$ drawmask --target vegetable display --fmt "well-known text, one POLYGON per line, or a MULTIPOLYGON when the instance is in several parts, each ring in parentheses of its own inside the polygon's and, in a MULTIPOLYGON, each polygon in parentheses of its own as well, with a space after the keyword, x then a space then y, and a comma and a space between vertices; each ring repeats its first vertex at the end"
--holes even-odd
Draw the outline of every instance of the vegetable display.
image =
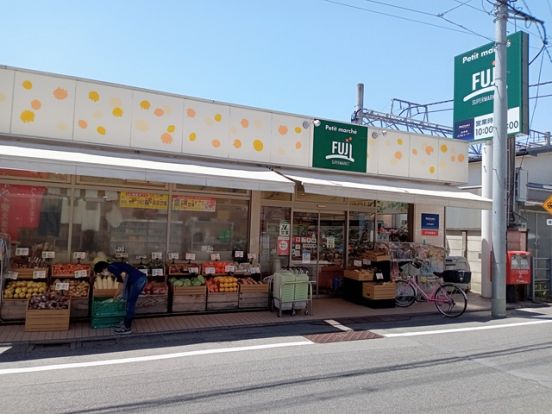
POLYGON ((64 309, 68 309, 69 305, 69 296, 65 296, 54 292, 44 292, 46 293, 31 296, 29 303, 29 309, 33 310, 46 309, 57 309, 55 310, 64 309))
POLYGON ((6 286, 4 290, 4 299, 28 299, 34 294, 41 294, 46 292, 47 288, 46 282, 24 281, 9 281, 6 286))

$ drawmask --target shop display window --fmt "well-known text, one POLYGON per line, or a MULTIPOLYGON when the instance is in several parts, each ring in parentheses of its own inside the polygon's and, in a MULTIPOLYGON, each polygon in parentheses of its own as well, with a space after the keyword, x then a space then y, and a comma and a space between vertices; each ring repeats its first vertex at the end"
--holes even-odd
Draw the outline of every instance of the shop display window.
POLYGON ((68 236, 70 212, 70 204, 69 189, 37 185, 0 184, 0 233, 8 234, 12 244, 16 248, 29 248, 27 256, 41 258, 42 251, 54 251, 56 260, 66 260, 68 256, 68 236))
POLYGON ((211 254, 220 254, 220 260, 232 260, 234 251, 247 251, 248 243, 249 213, 249 200, 216 198, 212 196, 196 194, 192 195, 178 194, 172 196, 171 202, 172 216, 170 228, 170 238, 169 251, 182 254, 193 253, 198 261, 211 260, 211 254))
POLYGON ((134 261, 137 255, 151 257, 152 252, 166 252, 168 213, 168 194, 163 194, 139 191, 127 191, 80 189, 75 192, 73 211, 73 226, 72 251, 84 251, 93 259, 100 251, 109 256, 113 256, 117 253, 128 254, 129 260, 134 261))
POLYGON ((357 212, 350 212, 349 217, 349 247, 348 266, 351 268, 356 260, 361 260, 365 252, 372 249, 376 238, 375 227, 375 213, 357 212))
POLYGON ((408 214, 409 205, 406 203, 377 201, 376 241, 380 241, 384 242, 389 241, 394 242, 398 241, 405 242, 409 241, 408 214))
POLYGON ((286 208, 264 206, 261 213, 260 256, 260 260, 261 270, 263 274, 273 274, 282 268, 289 267, 289 259, 291 243, 290 237, 291 227, 291 208, 286 208))

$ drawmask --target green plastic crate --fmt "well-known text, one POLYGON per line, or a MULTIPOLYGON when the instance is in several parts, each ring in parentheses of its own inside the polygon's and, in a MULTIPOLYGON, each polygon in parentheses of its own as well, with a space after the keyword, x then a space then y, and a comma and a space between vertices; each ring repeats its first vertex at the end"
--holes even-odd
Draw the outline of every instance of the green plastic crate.
POLYGON ((101 318, 108 317, 123 317, 126 313, 126 303, 125 301, 110 299, 99 299, 95 298, 92 303, 91 316, 93 319, 97 317, 101 318))
POLYGON ((91 320, 91 324, 92 328, 96 329, 101 328, 110 328, 120 324, 124 319, 124 316, 112 316, 110 317, 93 317, 91 320))

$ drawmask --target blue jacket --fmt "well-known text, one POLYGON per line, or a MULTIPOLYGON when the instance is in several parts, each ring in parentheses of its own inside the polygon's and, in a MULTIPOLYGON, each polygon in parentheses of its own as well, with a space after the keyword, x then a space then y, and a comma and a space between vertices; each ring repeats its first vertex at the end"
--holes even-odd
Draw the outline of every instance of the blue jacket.
POLYGON ((127 276, 125 283, 126 286, 130 286, 139 281, 147 278, 145 274, 133 266, 123 262, 114 262, 108 265, 108 271, 114 275, 115 275, 119 282, 122 282, 122 278, 121 273, 126 272, 127 276))

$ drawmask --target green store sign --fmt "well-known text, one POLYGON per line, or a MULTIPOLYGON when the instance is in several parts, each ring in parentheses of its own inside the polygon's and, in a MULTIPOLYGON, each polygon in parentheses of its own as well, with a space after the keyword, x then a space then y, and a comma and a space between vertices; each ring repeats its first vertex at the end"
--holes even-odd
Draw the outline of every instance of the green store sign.
MULTIPOLYGON (((469 141, 473 141, 493 138, 493 112, 495 69, 495 43, 488 44, 455 57, 454 72, 454 138, 469 141)), ((528 120, 528 35, 524 32, 518 32, 508 36, 507 53, 507 88, 508 102, 507 131, 508 135, 523 133, 527 134, 529 129, 528 120)))
POLYGON ((313 167, 336 170, 360 172, 366 172, 367 162, 367 145, 368 129, 362 126, 321 120, 319 124, 314 127, 313 167))

